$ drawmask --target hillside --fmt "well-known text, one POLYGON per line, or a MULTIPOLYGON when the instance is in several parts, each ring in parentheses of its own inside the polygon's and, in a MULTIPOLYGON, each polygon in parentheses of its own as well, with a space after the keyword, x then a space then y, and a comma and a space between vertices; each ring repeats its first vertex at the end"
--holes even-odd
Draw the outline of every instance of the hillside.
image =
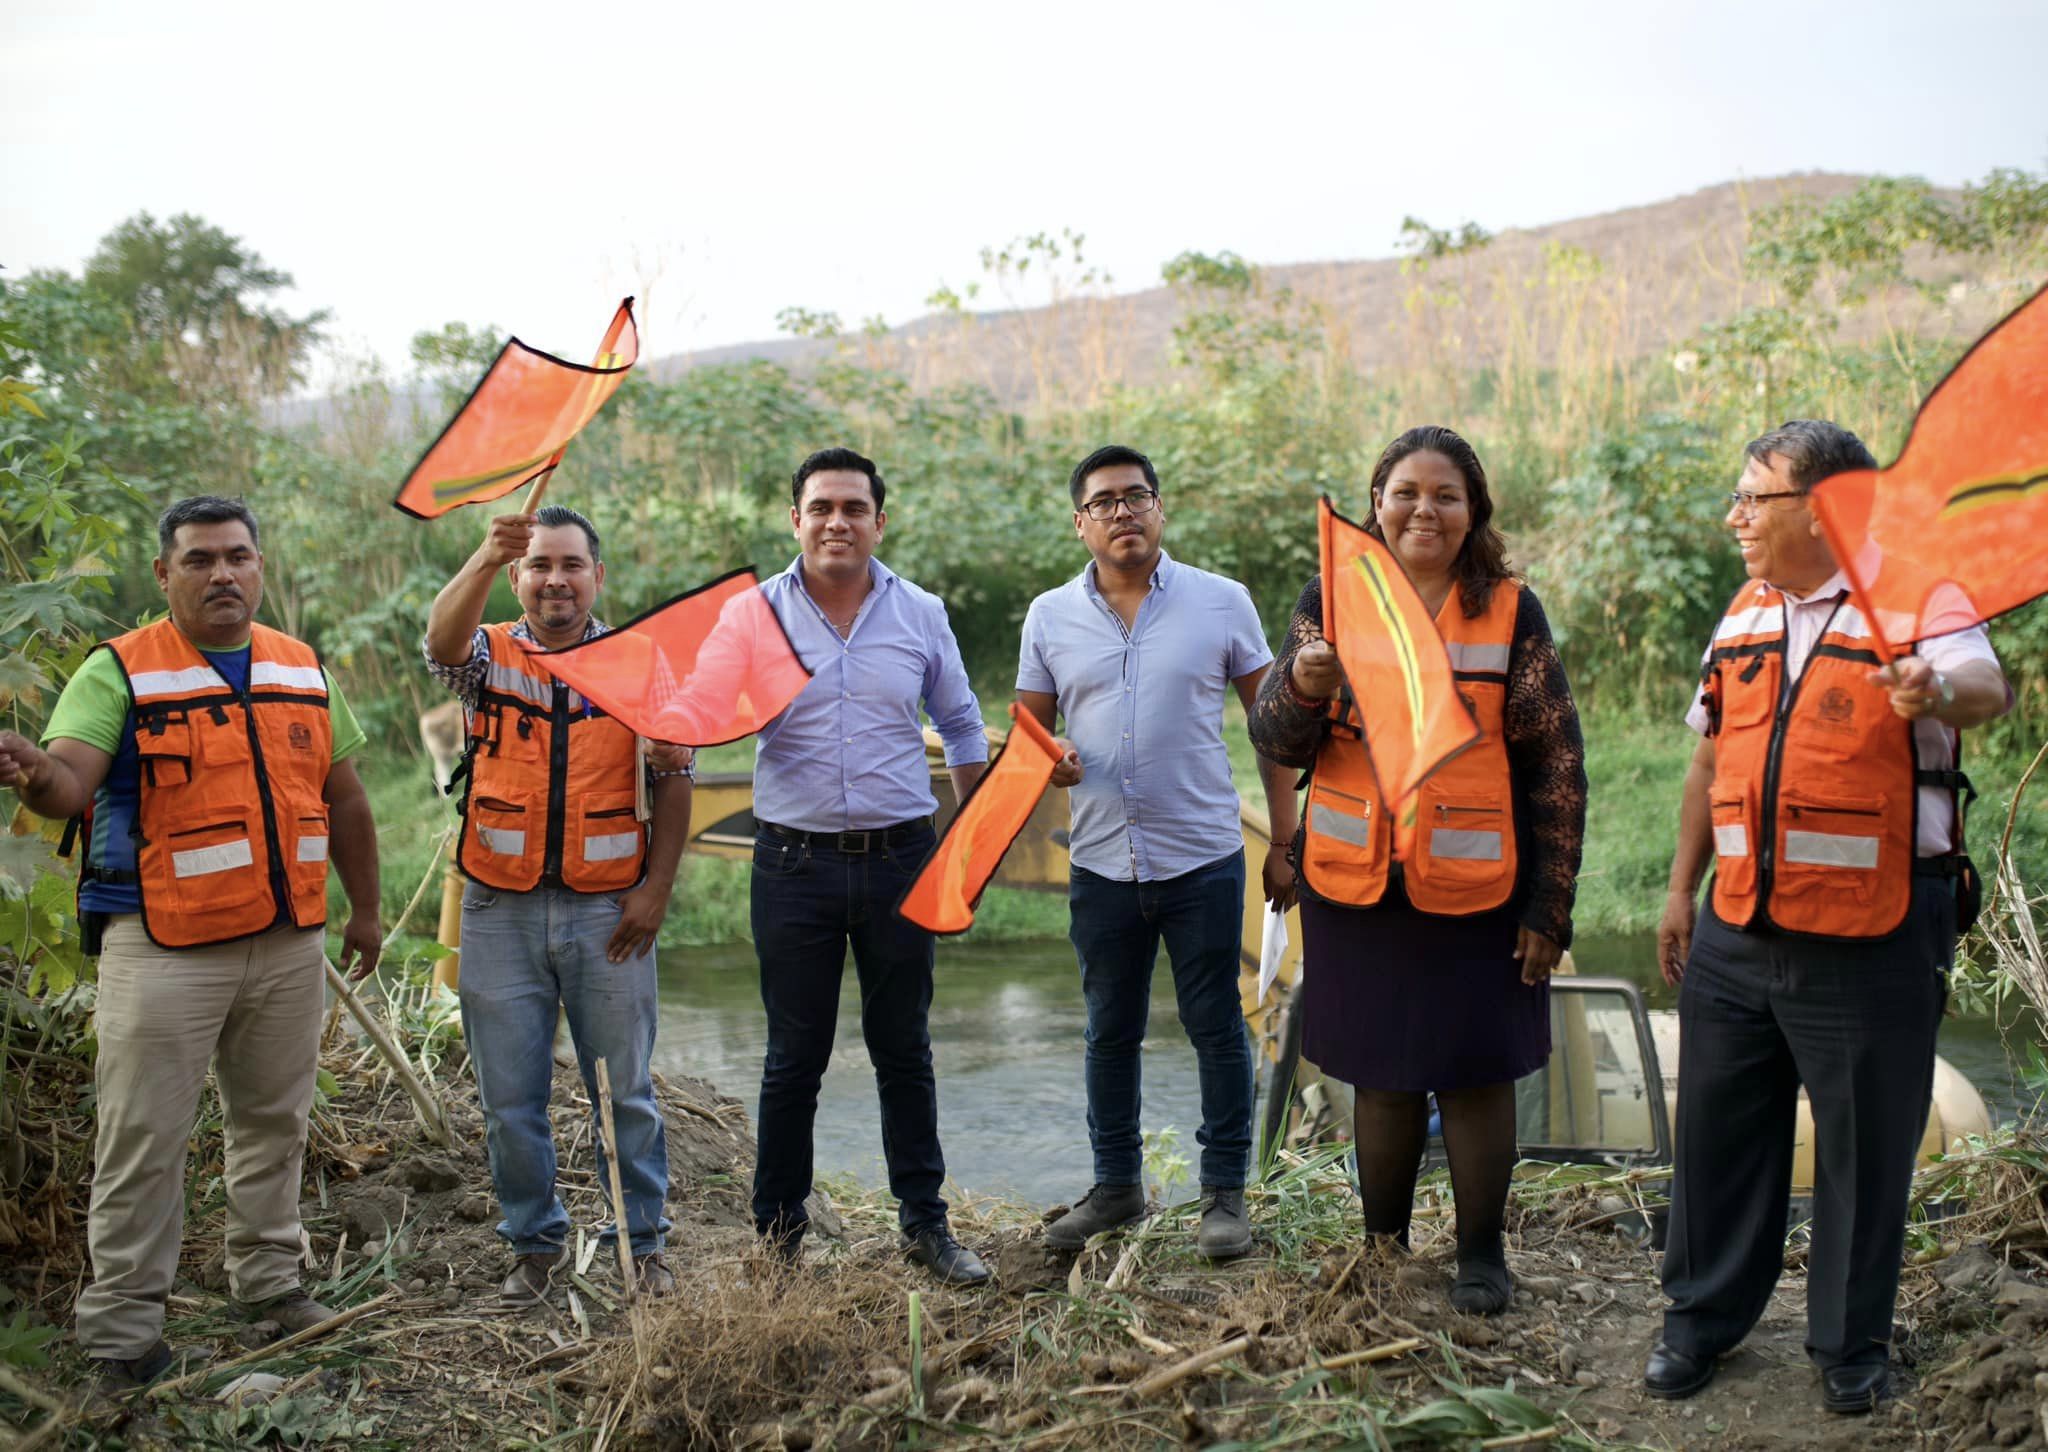
MULTIPOLYGON (((1702 329, 1764 299, 1741 269, 1751 215, 1800 196, 1823 202, 1853 191, 1868 178, 1849 174, 1805 173, 1718 185, 1682 197, 1537 227, 1504 229, 1476 253, 1440 260, 1420 275, 1401 257, 1260 264, 1266 295, 1290 289, 1298 302, 1322 308, 1327 346, 1365 370, 1442 366, 1478 369, 1513 357, 1540 366, 1641 358, 1677 347, 1702 329)), ((647 358, 642 367, 653 378, 667 381, 693 369, 759 360, 803 373, 837 356, 896 369, 922 392, 968 383, 987 387, 1003 407, 1021 410, 1097 403, 1116 388, 1146 388, 1171 377, 1169 346, 1188 299, 1164 284, 1132 292, 1075 291, 1059 306, 928 314, 874 336, 760 339, 647 358)), ((1920 299, 1897 299, 1896 323, 1948 337, 1982 329, 1996 316, 1963 263, 1923 267, 1955 288, 1950 304, 1933 308, 1920 299)), ((265 414, 277 426, 336 429, 345 415, 338 399, 300 397, 271 403, 265 414)), ((416 431, 438 426, 442 405, 436 390, 415 384, 392 389, 390 422, 416 431)), ((1864 314, 1844 326, 1844 341, 1867 341, 1878 321, 1864 314)))
MULTIPOLYGON (((1397 257, 1267 264, 1263 276, 1268 294, 1282 288, 1325 308, 1328 344, 1368 371, 1443 362, 1482 368, 1517 350, 1522 360, 1549 367, 1574 348, 1624 360, 1662 352, 1762 298, 1741 265, 1751 215, 1800 195, 1822 202, 1855 190, 1865 177, 1810 173, 1719 185, 1682 197, 1539 227, 1506 230, 1471 255, 1444 259, 1420 275, 1397 257)), ((1008 407, 1092 402, 1110 388, 1156 385, 1170 374, 1169 344, 1186 299, 1163 285, 1135 292, 1073 296, 1058 307, 925 316, 874 338, 784 338, 731 345, 654 359, 648 368, 667 379, 693 368, 759 358, 802 371, 844 350, 864 362, 893 364, 923 390, 970 382, 984 384, 1008 407)), ((1933 309, 1916 299, 1903 302, 1901 321, 1911 328, 1954 332, 1989 321, 1988 307, 1972 306, 1970 279, 1958 275, 1960 305, 1933 309)))

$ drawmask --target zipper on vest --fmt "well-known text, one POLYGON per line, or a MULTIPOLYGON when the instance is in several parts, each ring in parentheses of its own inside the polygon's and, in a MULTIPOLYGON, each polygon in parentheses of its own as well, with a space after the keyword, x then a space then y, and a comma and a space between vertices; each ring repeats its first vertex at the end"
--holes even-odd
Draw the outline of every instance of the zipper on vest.
POLYGON ((243 709, 246 732, 250 744, 258 798, 264 823, 270 884, 276 911, 272 922, 287 920, 297 925, 296 915, 286 876, 277 826, 271 784, 260 742, 253 706, 246 689, 237 694, 243 709))
POLYGON ((1788 811, 1795 820, 1804 814, 1866 817, 1876 818, 1882 815, 1878 809, 1844 807, 1816 806, 1788 803, 1788 811))
POLYGON ((1434 809, 1439 819, 1445 819, 1455 814, 1478 814, 1498 816, 1501 809, 1497 807, 1461 805, 1453 805, 1440 803, 1435 805, 1434 809))
MULTIPOLYGON (((1760 829, 1757 913, 1766 923, 1770 922, 1769 906, 1775 868, 1775 833, 1778 787, 1784 743, 1804 681, 1817 657, 1817 651, 1810 650, 1798 676, 1777 705, 1766 759, 1760 829)), ((1789 649, 1789 607, 1781 593, 1780 641, 1789 649)), ((1839 597, 1816 637, 1816 643, 1825 638, 1845 598, 1839 597)))
POLYGON ((566 782, 569 752, 569 725, 568 686, 559 680, 553 682, 550 710, 551 729, 548 807, 543 875, 559 882, 562 872, 563 841, 566 810, 566 782))

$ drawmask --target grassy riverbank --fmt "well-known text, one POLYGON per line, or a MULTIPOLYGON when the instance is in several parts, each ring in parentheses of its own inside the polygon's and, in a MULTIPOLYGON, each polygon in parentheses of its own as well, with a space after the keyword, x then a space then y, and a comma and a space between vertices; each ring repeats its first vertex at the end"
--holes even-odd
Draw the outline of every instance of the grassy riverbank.
MULTIPOLYGON (((1587 758, 1591 789, 1588 829, 1575 921, 1579 933, 1641 932, 1654 927, 1662 905, 1674 830, 1677 793, 1694 740, 1677 719, 1595 709, 1586 714, 1587 758)), ((404 907, 428 866, 443 827, 455 819, 451 805, 434 794, 424 759, 379 752, 361 762, 379 825, 387 922, 404 907)), ((662 938, 671 947, 749 940, 746 863, 689 856, 662 938)), ((978 942, 1064 938, 1067 926, 1063 894, 998 888, 988 894, 971 935, 978 942)), ((1978 861, 1988 866, 2006 821, 2008 804, 2031 753, 1996 743, 1973 752, 1967 763, 1982 795, 1972 815, 1971 838, 1978 861)), ((2014 839, 2015 859, 2028 883, 2048 884, 2048 792, 2036 791, 2021 813, 2014 839)), ((1234 700, 1226 707, 1225 734, 1239 791, 1255 803, 1263 800, 1241 709, 1234 700)), ((754 748, 749 741, 705 753, 706 770, 750 770, 754 748)), ((414 923, 431 936, 435 898, 430 893, 414 923)), ((995 704, 1007 697, 989 690, 983 696, 992 726, 1006 724, 995 704)), ((2009 730, 2008 739, 2024 742, 2028 733, 2009 730)))
MULTIPOLYGON (((1518 1294, 1498 1320, 1474 1321, 1446 1305, 1455 1219, 1442 1172, 1423 1179, 1409 1255, 1370 1251, 1339 1148, 1285 1153, 1248 1196, 1259 1244, 1243 1261, 1214 1267, 1193 1254, 1194 1204, 1167 1203, 1144 1225, 1072 1257, 1046 1250, 1038 1209, 949 1186, 953 1228, 990 1260, 994 1283, 965 1291, 936 1286, 900 1257, 893 1204, 882 1193, 837 1181, 796 1271, 760 1259, 745 1206, 754 1148, 744 1106, 693 1079, 661 1083, 671 1171, 669 1258, 682 1293, 636 1311, 623 1304, 616 1269, 589 1232, 607 1213, 587 1152, 591 1110, 570 1070, 557 1073, 551 1112, 575 1240, 546 1306, 514 1315, 496 1304, 503 1267, 475 1094, 459 1041, 400 1008, 395 1036, 441 1091, 453 1144, 432 1144, 380 1059, 343 1023, 329 1031, 306 1166, 307 1289, 352 1318, 305 1342, 232 1315, 221 1258, 223 1121, 209 1095, 194 1137, 195 1176, 167 1335, 190 1358, 172 1383, 139 1398, 94 1398, 79 1350, 61 1334, 85 1264, 84 1002, 45 1005, 69 1023, 48 1052, 9 1045, 7 1070, 29 1088, 31 1194, 0 1194, 0 1222, 18 1238, 0 1273, 0 1428, 47 1450, 352 1446, 363 1451, 480 1448, 950 1448, 1013 1452, 1193 1445, 1442 1449, 1693 1445, 1709 1436, 1732 1452, 1844 1444, 1816 1415, 1816 1378, 1797 1349, 1804 1333, 1804 1239, 1788 1242, 1785 1279, 1760 1325, 1702 1397, 1679 1406, 1645 1400, 1635 1383, 1663 1304, 1642 1226, 1660 1203, 1659 1171, 1525 1167, 1510 1198, 1508 1255, 1518 1294), (222 1390, 246 1372, 241 1401, 222 1390)), ((2044 1243, 2037 1213, 2048 1155, 2037 1129, 2021 1125, 1926 1169, 1918 1181, 1899 1316, 1906 1360, 1895 1408, 1855 1429, 1862 1448, 2017 1444, 2036 1428, 2030 1378, 2048 1366, 2048 1291, 2036 1273, 2044 1243)))

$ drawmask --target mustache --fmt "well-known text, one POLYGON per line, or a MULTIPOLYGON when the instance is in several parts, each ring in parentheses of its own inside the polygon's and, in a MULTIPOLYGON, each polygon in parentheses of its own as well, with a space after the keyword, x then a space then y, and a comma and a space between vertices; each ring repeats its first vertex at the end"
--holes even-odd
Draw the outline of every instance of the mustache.
POLYGON ((230 598, 238 600, 243 598, 241 590, 235 586, 223 586, 208 590, 204 598, 208 601, 220 598, 230 598))

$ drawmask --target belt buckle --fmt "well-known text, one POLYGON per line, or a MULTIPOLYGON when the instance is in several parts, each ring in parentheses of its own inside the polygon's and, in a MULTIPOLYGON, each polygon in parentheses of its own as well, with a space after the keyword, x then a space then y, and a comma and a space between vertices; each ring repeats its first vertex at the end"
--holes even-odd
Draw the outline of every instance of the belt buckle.
POLYGON ((870 831, 842 831, 837 836, 837 847, 840 852, 852 854, 866 854, 870 849, 870 839, 876 834, 870 831))

